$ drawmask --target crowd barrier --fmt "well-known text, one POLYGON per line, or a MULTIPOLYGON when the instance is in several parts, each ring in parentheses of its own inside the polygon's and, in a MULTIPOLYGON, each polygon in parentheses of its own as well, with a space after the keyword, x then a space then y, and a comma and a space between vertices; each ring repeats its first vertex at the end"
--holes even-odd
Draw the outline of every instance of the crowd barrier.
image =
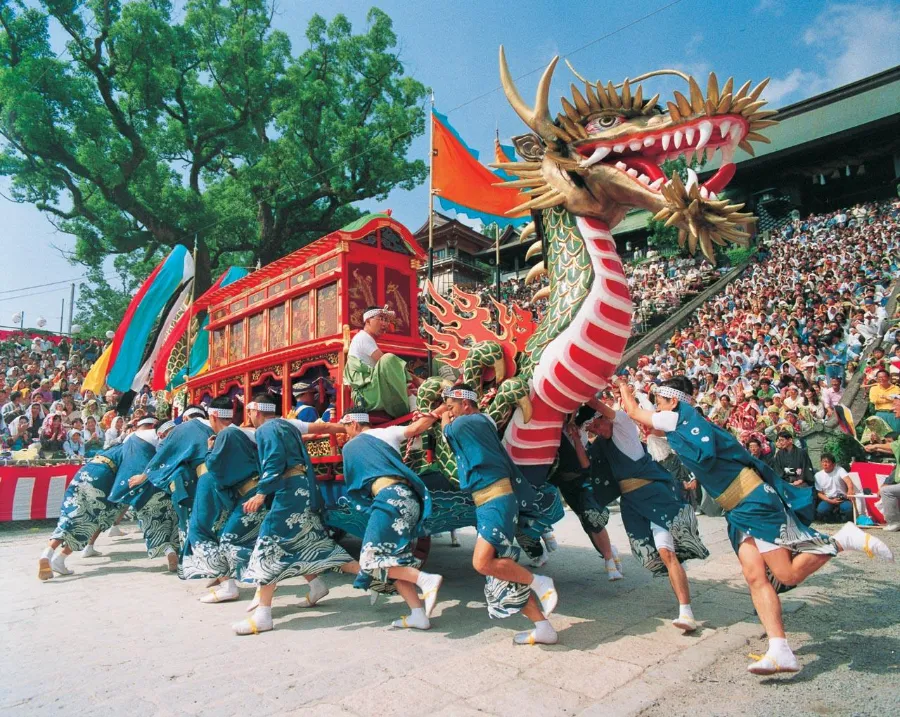
POLYGON ((83 464, 61 463, 48 465, 0 465, 0 522, 24 520, 34 520, 58 517, 60 508, 66 488, 76 473, 83 464))

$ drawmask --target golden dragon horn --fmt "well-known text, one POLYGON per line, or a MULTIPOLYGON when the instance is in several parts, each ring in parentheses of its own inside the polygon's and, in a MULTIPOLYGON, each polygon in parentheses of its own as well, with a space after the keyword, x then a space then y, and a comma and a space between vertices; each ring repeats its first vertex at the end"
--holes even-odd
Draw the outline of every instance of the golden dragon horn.
POLYGON ((499 47, 499 60, 501 80, 504 91, 509 103, 523 121, 545 141, 554 142, 559 135, 559 129, 554 125, 549 112, 549 92, 552 76, 559 57, 554 57, 545 70, 538 85, 534 108, 530 108, 522 98, 516 87, 508 67, 503 46, 499 47))

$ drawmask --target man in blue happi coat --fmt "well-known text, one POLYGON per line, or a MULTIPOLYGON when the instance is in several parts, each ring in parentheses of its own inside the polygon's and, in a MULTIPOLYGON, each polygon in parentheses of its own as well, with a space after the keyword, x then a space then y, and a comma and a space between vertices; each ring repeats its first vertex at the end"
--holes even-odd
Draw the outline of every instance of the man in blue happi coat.
POLYGON ((301 381, 293 384, 292 388, 296 395, 295 404, 296 419, 310 423, 319 420, 319 415, 315 405, 316 387, 306 381, 301 381))
POLYGON ((633 419, 644 426, 665 432, 672 448, 722 509, 728 526, 728 535, 740 563, 754 605, 769 639, 768 651, 748 666, 748 672, 759 675, 800 671, 800 664, 787 643, 777 588, 798 585, 840 552, 851 550, 863 552, 870 557, 893 561, 893 554, 883 542, 849 522, 833 536, 818 532, 809 526, 813 513, 810 492, 781 479, 768 465, 750 455, 734 436, 706 420, 693 406, 694 385, 687 377, 679 376, 668 380, 655 389, 656 411, 640 408, 626 380, 621 379, 618 385, 624 410, 633 419))
POLYGON ((183 545, 186 537, 200 468, 204 463, 208 449, 208 440, 213 434, 205 410, 197 406, 190 406, 184 412, 183 421, 172 430, 148 465, 145 472, 129 481, 131 488, 147 481, 169 496, 178 519, 178 529, 183 545))
POLYGON ((209 452, 197 471, 199 476, 185 544, 183 548, 180 578, 206 578, 213 581, 208 593, 200 598, 201 602, 212 603, 236 600, 239 595, 235 578, 240 579, 255 542, 265 510, 245 515, 242 509, 243 503, 255 494, 259 476, 258 459, 254 430, 233 425, 234 413, 230 397, 222 396, 213 400, 207 411, 210 425, 215 435, 208 439, 209 452))
POLYGON ((158 441, 156 435, 156 419, 145 418, 139 421, 136 431, 123 443, 106 450, 95 456, 78 471, 66 491, 57 526, 39 561, 39 579, 44 580, 51 579, 54 573, 64 575, 73 574, 64 562, 72 551, 83 549, 92 537, 113 525, 123 508, 120 496, 115 493, 118 477, 124 479, 142 471, 155 452, 158 441))
POLYGON ((384 582, 392 581, 411 610, 411 614, 393 622, 393 627, 426 630, 430 628, 430 619, 442 580, 441 576, 420 571, 422 560, 414 554, 416 539, 422 532, 422 525, 431 515, 431 500, 428 490, 420 477, 404 464, 400 450, 402 444, 429 429, 447 408, 443 406, 408 425, 372 429, 368 413, 361 407, 354 407, 339 420, 351 439, 342 448, 345 488, 356 510, 364 511, 368 518, 359 560, 362 574, 384 582), (417 594, 417 587, 422 590, 422 598, 417 594))
POLYGON ((232 626, 238 635, 255 634, 273 629, 271 610, 272 600, 278 582, 300 575, 305 576, 310 588, 304 607, 312 606, 329 593, 319 573, 332 569, 356 575, 359 571, 359 563, 334 542, 326 530, 321 513, 323 505, 317 486, 313 467, 302 438, 307 433, 343 433, 342 427, 335 424, 288 421, 278 417, 277 399, 267 394, 259 394, 246 406, 248 418, 255 428, 260 467, 260 476, 256 495, 243 503, 243 511, 247 514, 255 513, 268 503, 269 509, 262 522, 244 579, 258 584, 259 588, 254 604, 255 610, 252 616, 232 626))
POLYGON ((521 513, 527 513, 537 501, 535 491, 512 461, 500 441, 495 424, 477 409, 477 393, 469 386, 462 384, 442 392, 448 409, 441 417, 445 436, 456 457, 461 490, 470 492, 475 503, 478 535, 473 556, 473 567, 486 578, 485 594, 490 617, 505 618, 520 611, 536 624, 533 630, 516 634, 515 644, 555 644, 558 640, 557 634, 547 618, 557 606, 558 595, 551 578, 534 574, 516 562, 520 552, 513 544, 521 513))

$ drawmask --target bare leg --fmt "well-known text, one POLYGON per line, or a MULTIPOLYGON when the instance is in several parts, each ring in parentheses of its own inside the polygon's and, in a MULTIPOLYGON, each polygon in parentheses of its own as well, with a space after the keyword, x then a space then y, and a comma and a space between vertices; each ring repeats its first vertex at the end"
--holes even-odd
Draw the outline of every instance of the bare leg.
MULTIPOLYGON (((404 600, 410 609, 424 609, 424 604, 418 594, 415 583, 399 578, 395 578, 395 585, 398 592, 404 600)), ((389 570, 389 577, 394 577, 389 570)))
POLYGON ((605 528, 598 532, 591 533, 590 536, 591 540, 595 547, 601 554, 605 560, 613 560, 613 553, 608 532, 605 528))
POLYGON ((476 540, 473 556, 473 568, 482 575, 495 577, 501 580, 529 585, 533 582, 534 574, 510 558, 497 558, 495 549, 492 545, 479 535, 476 540))
POLYGON ((815 572, 834 556, 809 553, 801 553, 794 555, 786 548, 780 548, 761 554, 764 561, 772 573, 778 580, 786 585, 798 585, 809 576, 815 572))
POLYGON ((739 548, 738 555, 746 582, 750 590, 751 598, 768 637, 769 645, 766 654, 747 667, 749 672, 760 675, 768 675, 780 672, 798 672, 801 667, 787 643, 784 630, 781 602, 774 588, 767 578, 765 554, 760 553, 753 539, 742 542, 739 548))
POLYGON ((667 567, 669 580, 680 605, 686 605, 690 603, 690 590, 685 570, 678 560, 676 555, 671 551, 665 548, 660 548, 658 551, 662 560, 667 567))
POLYGON ((355 560, 351 560, 341 566, 341 571, 345 573, 350 574, 357 575, 360 571, 360 566, 359 562, 355 560))
POLYGON ((761 622, 769 638, 785 638, 782 616, 782 608, 780 600, 774 588, 767 578, 765 569, 766 563, 756 546, 755 542, 745 541, 739 547, 738 555, 745 580, 750 590, 751 598, 761 622))
POLYGON ((274 593, 278 583, 269 583, 271 584, 259 586, 259 606, 271 609, 274 593))

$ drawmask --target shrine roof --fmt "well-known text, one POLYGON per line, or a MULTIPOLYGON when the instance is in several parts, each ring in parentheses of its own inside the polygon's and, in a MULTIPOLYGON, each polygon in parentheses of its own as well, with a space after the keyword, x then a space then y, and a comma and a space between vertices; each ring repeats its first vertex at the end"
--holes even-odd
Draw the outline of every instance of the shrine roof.
POLYGON ((334 249, 342 241, 353 242, 358 241, 380 228, 390 228, 399 235, 413 258, 425 261, 425 252, 405 226, 393 218, 389 213, 368 213, 356 220, 257 270, 252 272, 242 279, 217 290, 208 296, 208 305, 215 305, 241 294, 249 288, 262 285, 283 275, 305 264, 315 256, 322 256, 334 249))

